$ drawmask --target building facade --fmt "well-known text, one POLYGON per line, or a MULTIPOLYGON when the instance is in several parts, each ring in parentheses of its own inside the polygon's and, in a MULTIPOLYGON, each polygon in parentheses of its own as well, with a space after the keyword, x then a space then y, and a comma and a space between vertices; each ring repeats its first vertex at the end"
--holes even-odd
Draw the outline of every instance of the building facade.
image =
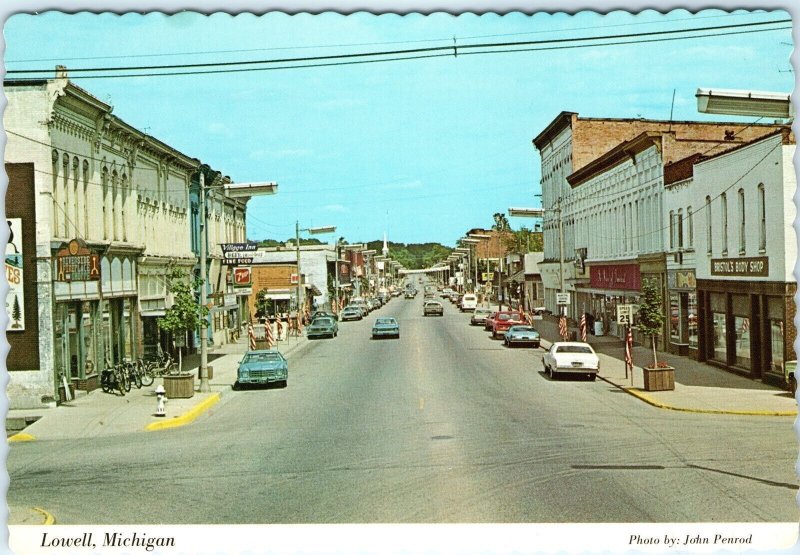
MULTIPOLYGON (((541 269, 545 290, 545 304, 548 310, 558 312, 556 293, 562 290, 570 294, 571 303, 565 307, 568 316, 578 319, 584 303, 575 301, 576 285, 591 281, 589 261, 600 263, 603 259, 597 256, 597 247, 614 253, 614 264, 625 264, 624 256, 633 264, 634 251, 652 252, 656 258, 642 261, 650 273, 659 273, 663 251, 652 246, 661 244, 660 233, 640 232, 632 233, 633 226, 647 221, 633 220, 637 206, 615 206, 610 198, 621 193, 613 193, 594 202, 576 194, 578 189, 567 179, 588 165, 602 163, 601 157, 619 156, 626 154, 619 146, 647 132, 658 133, 669 137, 671 154, 667 157, 661 156, 661 166, 698 151, 712 153, 727 150, 778 129, 780 125, 763 124, 717 123, 631 119, 585 118, 573 112, 562 112, 532 141, 541 158, 541 184, 543 209, 544 258, 541 269), (615 244, 616 229, 626 225, 628 230, 615 244), (591 212, 598 208, 604 210, 599 215, 591 212), (629 241, 626 249, 621 241, 629 241), (622 248, 625 255, 617 252, 622 248)), ((638 213, 661 218, 659 202, 652 193, 639 200, 638 213)), ((634 187, 634 170, 630 167, 624 179, 624 186, 634 187)), ((620 189, 620 185, 612 185, 610 176, 605 187, 620 189)), ((644 171, 639 178, 655 179, 644 171)), ((628 289, 619 289, 621 299, 628 289)), ((618 270, 629 274, 630 269, 625 267, 618 270)), ((650 171, 658 173, 654 165, 650 171)))
POLYGON ((25 330, 10 327, 7 336, 13 353, 8 392, 11 408, 33 408, 52 405, 65 397, 72 388, 89 391, 99 386, 99 374, 105 366, 148 354, 146 350, 169 344, 155 323, 170 303, 165 276, 172 267, 191 272, 197 261, 191 242, 189 187, 201 163, 142 132, 111 114, 113 108, 69 81, 64 69, 60 67, 54 80, 4 82, 8 104, 3 118, 8 137, 4 163, 16 175, 7 192, 8 218, 18 216, 25 241, 35 240, 22 253, 33 255, 24 268, 26 310, 35 305, 38 317, 25 318, 25 330), (35 356, 27 346, 35 336, 37 347, 35 356))
POLYGON ((783 363, 796 358, 793 345, 796 337, 794 296, 797 288, 793 273, 797 256, 797 243, 793 223, 797 214, 793 200, 796 190, 796 177, 792 161, 795 150, 795 139, 787 128, 762 139, 753 141, 727 153, 697 161, 693 168, 692 197, 701 205, 692 207, 694 256, 699 320, 697 354, 698 359, 744 375, 778 385, 783 384, 783 363))

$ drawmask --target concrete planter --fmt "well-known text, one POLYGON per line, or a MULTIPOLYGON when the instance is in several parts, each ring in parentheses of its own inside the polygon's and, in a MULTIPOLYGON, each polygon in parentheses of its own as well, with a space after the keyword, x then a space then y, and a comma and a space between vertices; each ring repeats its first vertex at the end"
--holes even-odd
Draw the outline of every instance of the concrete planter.
POLYGON ((174 398, 191 398, 194 394, 194 382, 195 378, 194 374, 184 374, 186 375, 168 376, 163 376, 163 383, 166 397, 169 399, 174 398))
POLYGON ((651 368, 643 367, 644 389, 647 391, 659 391, 674 390, 674 367, 669 367, 651 368))

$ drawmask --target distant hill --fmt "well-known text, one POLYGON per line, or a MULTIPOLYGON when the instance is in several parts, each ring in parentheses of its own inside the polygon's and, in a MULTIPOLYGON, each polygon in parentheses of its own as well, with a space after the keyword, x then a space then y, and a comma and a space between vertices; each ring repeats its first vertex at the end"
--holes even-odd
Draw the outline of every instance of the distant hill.
MULTIPOLYGON (((411 243, 407 244, 388 241, 389 256, 403 265, 406 269, 420 269, 432 266, 435 263, 443 260, 449 256, 453 249, 440 244, 433 242, 419 244, 415 243, 411 243)), ((373 249, 380 254, 383 247, 383 240, 376 240, 367 243, 368 249, 373 249)))

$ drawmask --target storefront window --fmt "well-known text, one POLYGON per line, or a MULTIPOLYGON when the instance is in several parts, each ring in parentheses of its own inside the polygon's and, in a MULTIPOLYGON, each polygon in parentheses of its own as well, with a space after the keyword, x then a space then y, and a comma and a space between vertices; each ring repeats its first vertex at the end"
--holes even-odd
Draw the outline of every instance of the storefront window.
POLYGON ((724 313, 713 312, 712 315, 714 341, 713 342, 713 352, 712 356, 715 361, 727 363, 726 354, 726 318, 724 313))
POLYGON ((748 318, 736 316, 734 320, 736 335, 736 356, 735 365, 745 368, 750 368, 750 323, 748 318))
POLYGON ((670 339, 675 343, 679 343, 681 339, 680 297, 679 294, 670 294, 670 320, 669 324, 670 334, 670 339))
POLYGON ((697 306, 697 297, 696 293, 688 293, 687 322, 688 320, 688 342, 690 347, 697 348, 698 344, 698 329, 697 306))
POLYGON ((775 373, 783 373, 784 353, 784 327, 783 320, 770 319, 770 326, 771 358, 772 365, 770 370, 775 373))

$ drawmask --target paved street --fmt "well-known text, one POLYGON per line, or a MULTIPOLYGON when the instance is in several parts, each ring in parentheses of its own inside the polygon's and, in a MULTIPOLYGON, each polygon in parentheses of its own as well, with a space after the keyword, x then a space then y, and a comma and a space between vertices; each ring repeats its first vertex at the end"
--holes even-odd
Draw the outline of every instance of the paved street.
POLYGON ((412 300, 396 299, 361 322, 343 322, 337 339, 313 341, 290 359, 289 388, 232 391, 192 425, 163 432, 12 444, 8 459, 10 506, 44 508, 61 524, 156 523, 583 522, 784 522, 796 520, 796 481, 791 470, 797 454, 791 419, 680 413, 659 410, 638 401, 605 381, 551 380, 542 373, 541 349, 506 349, 446 301, 444 317, 422 317, 422 296, 412 300), (377 315, 396 315, 402 326, 401 339, 369 340, 371 323, 377 315))

